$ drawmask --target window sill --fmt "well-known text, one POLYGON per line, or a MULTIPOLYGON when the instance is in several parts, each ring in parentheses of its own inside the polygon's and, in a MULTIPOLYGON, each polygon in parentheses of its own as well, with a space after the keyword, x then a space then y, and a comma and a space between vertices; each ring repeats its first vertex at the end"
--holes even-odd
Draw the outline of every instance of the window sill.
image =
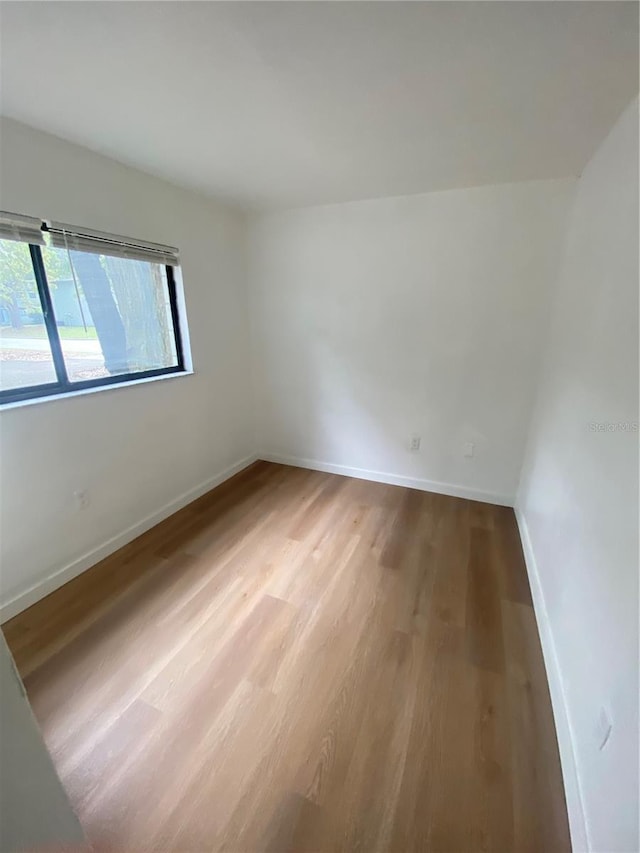
POLYGON ((134 379, 128 381, 86 388, 82 388, 75 391, 71 391, 4 403, 0 403, 0 413, 7 410, 37 405, 98 393, 102 393, 154 382, 171 380, 195 374, 193 369, 186 369, 179 372, 166 373, 156 376, 134 379))

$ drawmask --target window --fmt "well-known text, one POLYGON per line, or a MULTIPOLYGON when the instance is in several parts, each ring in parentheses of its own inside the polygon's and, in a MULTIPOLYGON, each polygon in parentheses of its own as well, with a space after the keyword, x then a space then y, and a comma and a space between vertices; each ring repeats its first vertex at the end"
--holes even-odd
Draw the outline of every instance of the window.
POLYGON ((80 389, 184 371, 174 274, 179 259, 176 249, 56 223, 0 212, 0 403, 53 395, 80 389))

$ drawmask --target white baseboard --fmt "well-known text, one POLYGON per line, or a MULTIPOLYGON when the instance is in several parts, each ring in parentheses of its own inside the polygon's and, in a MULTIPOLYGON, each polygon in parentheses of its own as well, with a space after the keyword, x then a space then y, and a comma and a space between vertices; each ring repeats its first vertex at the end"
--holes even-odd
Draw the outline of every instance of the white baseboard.
POLYGON ((574 742, 556 649, 534 551, 527 523, 521 508, 516 505, 515 510, 532 596, 535 614, 544 658, 554 717, 562 770, 573 853, 584 853, 592 849, 589 840, 578 771, 575 756, 574 742))
POLYGON ((494 504, 512 507, 514 502, 514 497, 453 484, 365 469, 357 468, 325 462, 317 460, 271 453, 266 451, 257 454, 261 460, 367 480, 412 488, 420 490, 494 504))
POLYGON ((237 462, 169 502, 153 513, 148 515, 122 532, 110 538, 97 547, 54 572, 8 601, 0 604, 0 625, 13 617, 128 543, 187 505, 256 461, 257 456, 253 454, 237 462))

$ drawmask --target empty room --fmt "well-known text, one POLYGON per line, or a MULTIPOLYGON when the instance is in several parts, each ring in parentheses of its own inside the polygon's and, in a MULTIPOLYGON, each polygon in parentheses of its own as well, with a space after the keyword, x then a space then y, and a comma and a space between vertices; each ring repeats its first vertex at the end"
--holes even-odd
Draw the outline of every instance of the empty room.
POLYGON ((639 852, 638 499, 639 431, 638 2, 406 2, 0 1, 0 853, 57 851, 227 853, 632 853, 639 852))

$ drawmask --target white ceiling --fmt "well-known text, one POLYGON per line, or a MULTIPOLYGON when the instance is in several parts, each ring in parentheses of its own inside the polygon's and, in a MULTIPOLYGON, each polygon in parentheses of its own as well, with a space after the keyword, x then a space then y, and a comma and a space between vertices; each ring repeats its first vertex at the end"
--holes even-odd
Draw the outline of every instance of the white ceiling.
POLYGON ((2 113, 180 184, 255 207, 293 205, 376 197, 509 181, 577 175, 638 88, 638 3, 621 2, 299 2, 4 2, 0 5, 2 113))

